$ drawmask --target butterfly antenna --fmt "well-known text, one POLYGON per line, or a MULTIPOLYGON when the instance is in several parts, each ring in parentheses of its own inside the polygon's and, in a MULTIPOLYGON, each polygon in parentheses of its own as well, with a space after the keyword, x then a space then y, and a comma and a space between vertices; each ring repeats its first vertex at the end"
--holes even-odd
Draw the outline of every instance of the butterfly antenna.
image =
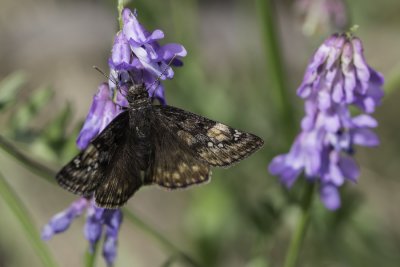
MULTIPOLYGON (((101 69, 96 66, 94 66, 92 67, 96 70, 109 80, 113 83, 114 83, 118 91, 120 91, 122 94, 123 90, 122 92, 119 86, 118 83, 115 78, 111 76, 111 77, 105 74, 101 69)), ((116 103, 116 104, 122 108, 126 108, 122 106, 116 103)), ((116 97, 116 94, 115 95, 116 97)))
POLYGON ((94 66, 92 67, 96 70, 106 78, 109 80, 113 83, 114 83, 118 90, 120 89, 118 83, 114 77, 111 77, 105 74, 101 69, 96 66, 94 66))
MULTIPOLYGON (((168 63, 164 70, 162 72, 157 78, 149 87, 149 89, 153 87, 156 83, 159 83, 162 76, 165 75, 165 74, 170 66, 171 66, 172 63, 177 56, 176 54, 175 54, 168 63)), ((157 90, 154 90, 154 91, 151 97, 153 98, 157 90)))

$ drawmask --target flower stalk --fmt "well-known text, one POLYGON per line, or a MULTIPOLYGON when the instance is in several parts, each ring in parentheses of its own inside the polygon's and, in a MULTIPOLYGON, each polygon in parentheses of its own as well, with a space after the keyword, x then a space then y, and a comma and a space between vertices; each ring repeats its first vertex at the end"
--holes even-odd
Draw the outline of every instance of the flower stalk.
POLYGON ((11 142, 7 140, 2 136, 0 134, 0 148, 5 152, 14 158, 21 163, 30 170, 37 175, 45 179, 49 182, 54 183, 55 171, 48 167, 38 162, 27 156, 15 147, 11 142))
POLYGON ((390 94, 396 91, 396 90, 400 90, 400 64, 389 74, 385 87, 385 92, 386 94, 390 94))
POLYGON ((290 102, 290 98, 287 89, 285 73, 280 42, 276 27, 277 18, 275 20, 276 13, 274 9, 274 4, 272 0, 257 0, 256 2, 260 20, 264 47, 268 72, 269 76, 272 96, 273 100, 272 101, 276 106, 277 113, 279 117, 278 121, 284 122, 283 124, 285 128, 281 130, 281 132, 287 144, 289 144, 295 135, 295 122, 293 106, 290 102))
POLYGON ((38 257, 39 257, 44 267, 54 267, 58 266, 53 258, 52 254, 44 244, 37 232, 37 230, 33 221, 29 214, 28 210, 23 203, 11 186, 10 186, 1 173, 0 174, 0 195, 11 210, 20 223, 38 257))
POLYGON ((96 258, 98 250, 98 243, 96 243, 94 247, 91 248, 91 252, 89 249, 85 252, 85 267, 94 267, 96 262, 96 258))
POLYGON ((118 12, 118 16, 119 30, 122 30, 123 26, 122 13, 123 8, 124 10, 124 0, 118 0, 117 8, 118 12))
POLYGON ((291 240, 285 259, 284 267, 292 267, 296 266, 297 259, 298 259, 303 241, 306 234, 311 215, 312 200, 313 200, 315 193, 315 183, 312 182, 307 184, 304 190, 304 194, 302 197, 302 201, 300 206, 301 210, 301 214, 294 233, 291 240))

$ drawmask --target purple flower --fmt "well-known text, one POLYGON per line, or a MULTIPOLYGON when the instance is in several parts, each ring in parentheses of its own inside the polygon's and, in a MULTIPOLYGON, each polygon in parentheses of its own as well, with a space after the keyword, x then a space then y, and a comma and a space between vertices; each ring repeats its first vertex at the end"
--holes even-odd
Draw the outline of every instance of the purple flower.
POLYGON ((91 140, 97 136, 121 111, 121 107, 113 101, 113 92, 109 88, 109 86, 104 83, 99 86, 98 91, 94 97, 93 96, 93 101, 83 126, 77 139, 77 144, 78 148, 82 150, 86 148, 89 144, 91 140))
MULTIPOLYGON (((152 32, 147 31, 139 22, 136 14, 134 14, 128 9, 122 10, 123 25, 123 29, 116 35, 109 64, 111 71, 110 76, 115 77, 120 84, 118 86, 134 83, 144 83, 149 92, 150 97, 154 98, 159 100, 161 104, 166 104, 165 97, 164 88, 157 80, 172 79, 174 74, 173 69, 168 65, 181 66, 182 62, 178 59, 188 54, 182 45, 172 43, 161 46, 157 41, 164 38, 164 33, 160 30, 156 30, 152 32)), ((110 81, 110 88, 117 87, 114 83, 114 81, 110 81)))
POLYGON ((112 265, 116 257, 117 251, 117 246, 119 229, 122 222, 122 213, 118 210, 105 210, 105 220, 104 222, 106 226, 105 233, 105 238, 103 246, 103 255, 108 265, 112 265))
POLYGON ((342 0, 297 0, 295 7, 298 12, 303 18, 303 30, 305 34, 311 35, 321 30, 327 30, 331 24, 337 29, 342 30, 346 27, 349 21, 345 2, 342 0))
POLYGON ((85 149, 92 140, 122 111, 122 107, 127 107, 128 103, 126 99, 127 89, 133 83, 144 83, 148 91, 151 98, 156 99, 162 104, 166 104, 164 87, 158 80, 172 79, 174 74, 173 69, 168 65, 181 66, 182 62, 178 59, 188 54, 182 45, 172 43, 161 46, 157 41, 164 38, 164 33, 160 30, 156 30, 150 33, 139 23, 137 17, 128 9, 122 10, 123 25, 123 29, 116 34, 109 63, 110 69, 110 79, 108 85, 101 84, 94 98, 83 127, 77 139, 77 146, 81 149, 85 149))
POLYGON ((116 258, 117 250, 117 245, 119 229, 122 222, 122 212, 118 209, 103 209, 92 205, 88 207, 87 214, 87 218, 84 231, 86 239, 90 242, 90 250, 93 251, 103 232, 104 232, 103 256, 109 266, 111 266, 116 258))
POLYGON ((340 205, 340 199, 338 189, 347 180, 356 182, 359 175, 359 169, 353 157, 354 153, 354 145, 370 147, 379 145, 379 139, 371 129, 377 126, 377 121, 370 115, 380 103, 383 96, 383 77, 366 63, 360 39, 350 36, 335 34, 328 38, 315 53, 308 66, 302 83, 296 92, 305 102, 305 116, 301 122, 302 132, 298 135, 288 154, 276 156, 269 165, 269 172, 274 175, 279 175, 282 183, 290 189, 302 171, 308 180, 319 183, 321 200, 328 209, 337 209, 340 205), (358 107, 360 114, 354 116, 349 109, 351 105, 358 107))
POLYGON ((67 230, 74 219, 82 214, 86 208, 88 204, 88 199, 82 198, 72 203, 66 210, 61 212, 54 215, 47 225, 45 225, 42 231, 42 239, 48 240, 55 234, 61 233, 67 230))
POLYGON ((45 240, 49 240, 53 235, 66 231, 74 219, 78 217, 87 209, 87 214, 86 223, 84 229, 84 234, 90 245, 90 252, 93 253, 95 247, 102 235, 104 235, 103 252, 103 256, 109 267, 112 266, 116 256, 117 248, 118 234, 122 221, 122 212, 118 209, 104 209, 95 206, 94 201, 85 198, 81 198, 74 202, 65 210, 55 215, 46 226, 45 225, 42 231, 42 238, 45 240))

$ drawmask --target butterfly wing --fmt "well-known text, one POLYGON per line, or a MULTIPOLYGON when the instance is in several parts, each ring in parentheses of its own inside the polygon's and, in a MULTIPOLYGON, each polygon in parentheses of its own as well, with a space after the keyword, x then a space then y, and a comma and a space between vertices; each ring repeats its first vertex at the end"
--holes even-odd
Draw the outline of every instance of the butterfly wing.
POLYGON ((141 176, 142 157, 138 156, 136 152, 137 147, 140 145, 132 132, 127 133, 126 141, 118 147, 114 154, 110 163, 110 167, 106 171, 103 180, 95 190, 94 197, 97 205, 104 208, 117 208, 125 204, 128 200, 143 184, 141 176))
POLYGON ((151 165, 149 175, 146 176, 145 181, 146 184, 157 184, 165 188, 171 189, 184 188, 196 184, 207 182, 210 178, 211 172, 208 164, 202 160, 197 158, 194 151, 184 143, 184 141, 175 134, 174 129, 169 127, 169 123, 155 116, 154 123, 152 127, 153 133, 152 138, 152 142, 154 145, 154 152, 153 161, 151 165))
POLYGON ((116 117, 91 143, 87 148, 80 153, 65 166, 60 171, 56 176, 57 182, 64 188, 73 193, 87 197, 94 196, 97 205, 104 208, 116 208, 124 204, 142 184, 139 167, 143 165, 135 154, 135 138, 129 130, 129 112, 125 111, 116 117))
POLYGON ((104 179, 107 168, 117 147, 125 141, 125 132, 124 130, 129 119, 128 112, 123 112, 112 121, 91 143, 87 148, 82 151, 66 165, 62 168, 56 176, 56 180, 60 186, 73 193, 84 196, 91 196, 102 181, 104 179))
POLYGON ((212 166, 227 167, 245 158, 257 150, 262 147, 263 143, 262 139, 255 135, 235 129, 223 124, 175 107, 167 106, 154 106, 154 110, 160 119, 168 124, 168 126, 175 134, 175 138, 184 143, 189 150, 193 151, 195 157, 206 162, 212 166))

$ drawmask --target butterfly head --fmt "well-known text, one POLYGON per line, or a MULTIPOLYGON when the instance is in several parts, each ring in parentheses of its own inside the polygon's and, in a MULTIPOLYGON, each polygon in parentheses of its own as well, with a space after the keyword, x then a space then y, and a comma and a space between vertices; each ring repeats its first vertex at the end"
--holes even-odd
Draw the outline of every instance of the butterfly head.
POLYGON ((129 104, 132 108, 136 108, 142 106, 150 104, 149 95, 146 88, 144 84, 140 84, 134 84, 129 88, 127 98, 129 104))

